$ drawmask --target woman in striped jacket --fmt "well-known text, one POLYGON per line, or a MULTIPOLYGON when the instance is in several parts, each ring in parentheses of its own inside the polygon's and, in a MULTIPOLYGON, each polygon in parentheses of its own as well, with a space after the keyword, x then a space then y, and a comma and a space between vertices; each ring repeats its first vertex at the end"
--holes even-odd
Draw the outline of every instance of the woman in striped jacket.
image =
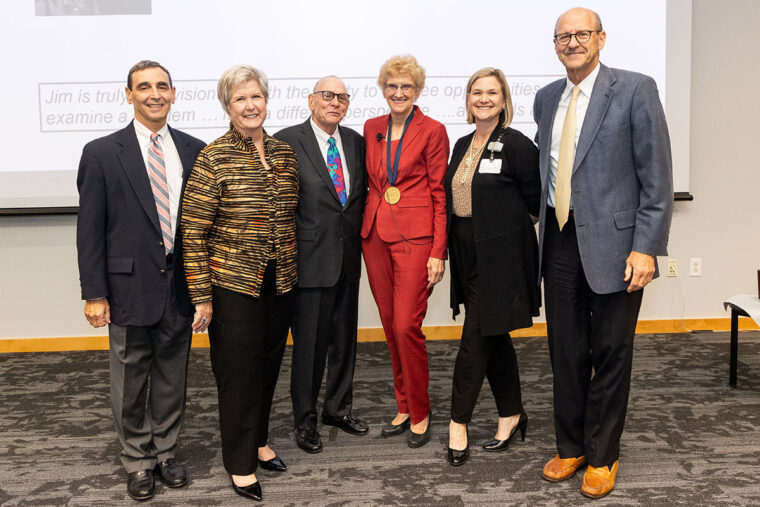
POLYGON ((268 83, 264 74, 253 67, 240 65, 228 69, 219 80, 218 96, 231 121, 229 131, 201 151, 189 178, 184 196, 181 221, 186 271, 190 296, 198 314, 208 322, 211 361, 218 388, 220 421, 224 467, 231 476, 235 493, 256 500, 261 500, 261 488, 255 476, 256 467, 285 472, 286 465, 267 445, 270 409, 286 341, 297 277, 296 264, 295 213, 298 199, 298 177, 296 156, 288 144, 267 135, 263 128, 267 109, 268 83))

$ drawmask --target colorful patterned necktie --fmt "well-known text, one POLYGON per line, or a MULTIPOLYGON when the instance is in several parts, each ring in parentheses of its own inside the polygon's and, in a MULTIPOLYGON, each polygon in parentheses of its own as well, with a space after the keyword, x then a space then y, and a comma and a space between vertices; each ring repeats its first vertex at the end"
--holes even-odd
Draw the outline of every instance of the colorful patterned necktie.
POLYGON ((150 139, 151 143, 148 152, 148 174, 157 210, 166 252, 170 252, 173 247, 173 237, 170 212, 168 187, 165 163, 161 146, 159 143, 160 134, 151 133, 150 139))
POLYGON ((341 159, 334 137, 330 137, 328 141, 329 147, 327 153, 327 165, 329 173, 339 198, 341 205, 345 206, 347 200, 345 183, 341 159))

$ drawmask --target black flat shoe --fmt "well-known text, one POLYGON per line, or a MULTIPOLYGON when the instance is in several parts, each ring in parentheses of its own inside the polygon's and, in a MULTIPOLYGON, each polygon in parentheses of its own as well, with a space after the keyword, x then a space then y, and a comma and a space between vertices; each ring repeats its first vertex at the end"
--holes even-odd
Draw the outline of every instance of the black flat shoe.
POLYGON ((428 420, 428 424, 426 430, 422 433, 416 433, 410 430, 409 434, 407 438, 407 443, 410 448, 418 448, 423 446, 428 443, 431 437, 431 426, 432 420, 431 413, 429 413, 428 420))
POLYGON ((287 467, 279 456, 275 455, 275 457, 269 460, 264 461, 258 457, 258 463, 263 469, 278 472, 283 472, 287 471, 287 467))
POLYGON ((507 449, 511 441, 519 429, 521 436, 521 440, 524 441, 527 428, 528 417, 525 412, 521 413, 517 425, 512 430, 510 434, 506 440, 502 440, 494 439, 487 442, 483 445, 483 449, 488 452, 500 452, 507 449))
POLYGON ((262 501, 262 490, 259 482, 257 481, 254 483, 247 486, 237 486, 231 478, 233 489, 238 495, 257 501, 262 501))
POLYGON ((140 501, 147 500, 153 497, 155 492, 155 481, 153 471, 149 469, 128 473, 128 479, 127 490, 130 497, 135 500, 140 501))
POLYGON ((361 420, 351 415, 348 415, 340 417, 331 416, 324 414, 322 416, 322 421, 324 425, 337 427, 350 434, 359 435, 367 434, 369 430, 368 426, 361 420))
POLYGON ((297 445, 303 450, 309 453, 317 453, 322 451, 323 447, 321 439, 318 431, 310 429, 308 430, 300 430, 296 427, 294 431, 297 445))
POLYGON ((399 424, 395 425, 391 423, 385 426, 381 430, 381 435, 384 437, 388 437, 395 436, 403 434, 406 430, 410 428, 411 423, 409 417, 406 420, 399 424))
POLYGON ((157 476, 162 483, 171 488, 178 488, 184 486, 188 483, 188 479, 185 469, 177 462, 176 458, 168 458, 158 463, 154 469, 154 475, 157 476))
POLYGON ((452 449, 451 447, 447 447, 447 458, 450 465, 455 466, 460 466, 464 464, 467 460, 469 456, 470 452, 469 443, 469 432, 466 424, 467 442, 465 449, 461 450, 452 449))

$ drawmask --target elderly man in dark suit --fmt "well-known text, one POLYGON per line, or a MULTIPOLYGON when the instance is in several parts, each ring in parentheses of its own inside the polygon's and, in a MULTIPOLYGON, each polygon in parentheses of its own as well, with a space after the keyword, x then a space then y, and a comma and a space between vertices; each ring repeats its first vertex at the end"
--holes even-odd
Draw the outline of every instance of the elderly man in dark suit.
POLYGON ((537 92, 534 107, 542 184, 539 237, 549 343, 554 379, 555 430, 558 454, 544 466, 543 478, 555 482, 571 478, 578 468, 588 463, 581 489, 583 495, 593 498, 603 497, 614 488, 629 393, 634 335, 644 287, 657 276, 656 255, 666 255, 673 200, 671 156, 667 125, 654 80, 641 74, 607 67, 598 62, 606 37, 598 14, 587 9, 577 8, 565 12, 557 21, 554 34, 555 51, 567 72, 567 78, 553 82, 537 92))
POLYGON ((175 91, 168 71, 156 62, 144 60, 129 70, 126 91, 127 101, 133 105, 135 118, 126 128, 86 144, 82 154, 77 181, 80 196, 77 229, 77 246, 84 314, 93 327, 109 326, 111 401, 117 434, 122 446, 121 460, 128 474, 128 494, 137 501, 151 498, 155 492, 154 472, 168 487, 182 487, 188 482, 186 472, 176 459, 177 439, 184 414, 187 364, 192 331, 204 331, 208 323, 193 317, 194 309, 189 299, 182 263, 181 241, 177 227, 182 188, 204 142, 167 126, 166 120, 175 98, 175 91))
POLYGON ((339 124, 346 114, 349 104, 349 96, 343 82, 335 76, 327 76, 318 81, 308 99, 311 118, 305 122, 280 131, 274 136, 292 145, 298 157, 300 185, 299 202, 296 219, 298 250, 298 282, 294 312, 291 328, 294 343, 291 378, 291 391, 294 413, 296 443, 307 452, 314 453, 322 451, 322 443, 317 427, 317 400, 327 362, 327 375, 322 416, 323 424, 337 427, 351 434, 362 435, 368 432, 367 424, 352 415, 353 383, 357 339, 359 282, 361 271, 361 247, 360 230, 366 195, 363 139, 358 133, 339 124))

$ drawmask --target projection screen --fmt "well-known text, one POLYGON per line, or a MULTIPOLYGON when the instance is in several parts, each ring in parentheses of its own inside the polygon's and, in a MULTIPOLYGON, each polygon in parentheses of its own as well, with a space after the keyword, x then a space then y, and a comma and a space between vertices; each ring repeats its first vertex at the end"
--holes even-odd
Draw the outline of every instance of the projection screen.
MULTIPOLYGON (((446 124, 452 142, 473 128, 465 122, 464 87, 471 72, 485 66, 499 67, 507 74, 515 107, 514 127, 532 137, 535 131, 532 115, 533 96, 540 87, 564 75, 554 52, 552 38, 556 16, 578 2, 551 0, 530 3, 523 0, 411 0, 393 3, 368 0, 320 2, 293 0, 266 2, 236 0, 196 1, 186 0, 6 0, 0 8, 4 22, 0 43, 4 49, 4 79, 0 80, 1 130, 6 147, 0 162, 0 206, 7 214, 22 210, 75 211, 77 203, 75 177, 83 144, 121 128, 132 119, 132 108, 125 101, 124 89, 128 67, 145 58, 159 61, 171 71, 178 95, 168 123, 209 142, 227 130, 228 120, 216 98, 216 80, 232 64, 247 63, 262 69, 270 78, 270 97, 265 127, 270 134, 284 127, 305 121, 309 114, 306 97, 319 77, 332 73, 345 78, 352 103, 343 124, 361 131, 365 119, 388 112, 376 82, 379 67, 392 54, 413 53, 427 70, 426 86, 418 103, 425 113, 446 124)), ((655 77, 668 116, 673 144, 676 192, 688 192, 688 152, 691 1, 635 0, 590 0, 582 4, 599 12, 608 36, 601 60, 609 66, 639 71, 655 77)))

